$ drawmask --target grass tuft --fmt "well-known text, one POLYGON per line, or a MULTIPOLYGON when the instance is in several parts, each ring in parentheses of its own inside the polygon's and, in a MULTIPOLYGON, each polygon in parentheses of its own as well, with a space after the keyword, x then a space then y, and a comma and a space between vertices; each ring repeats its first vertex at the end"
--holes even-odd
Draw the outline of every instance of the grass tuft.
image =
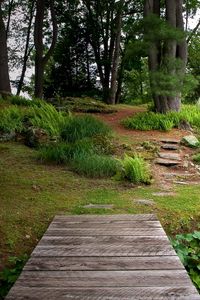
POLYGON ((131 157, 127 155, 125 155, 124 159, 118 161, 121 163, 121 167, 120 171, 118 171, 117 175, 117 179, 125 179, 130 181, 136 184, 142 183, 149 184, 151 183, 151 177, 149 168, 147 164, 141 156, 136 155, 133 157, 131 157))

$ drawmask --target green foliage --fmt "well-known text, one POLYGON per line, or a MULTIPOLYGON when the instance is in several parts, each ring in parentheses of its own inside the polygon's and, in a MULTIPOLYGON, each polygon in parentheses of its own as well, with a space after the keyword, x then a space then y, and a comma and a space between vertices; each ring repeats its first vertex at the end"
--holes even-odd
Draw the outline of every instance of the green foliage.
POLYGON ((193 233, 176 235, 176 239, 172 240, 173 247, 174 247, 183 264, 188 272, 192 280, 198 289, 200 290, 200 246, 199 248, 200 242, 200 231, 194 231, 193 233))
POLYGON ((75 155, 74 158, 73 164, 72 166, 74 170, 80 174, 82 174, 89 177, 95 177, 99 178, 104 177, 110 177, 116 174, 118 164, 116 159, 113 158, 108 156, 102 155, 92 154, 94 155, 88 155, 88 153, 81 153, 83 154, 78 153, 78 155, 75 155))
POLYGON ((160 130, 167 131, 178 127, 181 121, 185 121, 189 122, 190 125, 196 127, 196 128, 200 128, 200 110, 198 106, 192 105, 184 105, 181 111, 179 112, 170 112, 166 114, 155 113, 150 111, 151 112, 143 112, 128 118, 122 121, 122 123, 126 128, 140 130, 160 130))
POLYGON ((192 158, 193 160, 193 161, 197 163, 198 164, 200 164, 200 153, 195 154, 192 158))
POLYGON ((4 109, 0 111, 0 131, 2 131, 5 133, 10 133, 14 131, 16 131, 21 132, 23 127, 22 121, 23 117, 23 113, 20 109, 15 106, 11 107, 9 107, 4 109))
POLYGON ((0 299, 4 299, 9 290, 15 282, 20 274, 28 258, 25 254, 23 257, 9 257, 9 258, 8 262, 12 265, 11 266, 10 268, 7 267, 3 269, 0 273, 0 299))
POLYGON ((133 117, 130 117, 122 121, 122 123, 126 128, 140 130, 161 130, 166 131, 171 130, 174 126, 174 125, 173 121, 168 118, 167 115, 160 114, 151 112, 142 112, 133 117))
POLYGON ((89 113, 112 113, 116 111, 117 110, 113 108, 100 101, 93 98, 87 97, 79 97, 81 98, 75 97, 69 97, 63 98, 57 97, 59 98, 51 99, 51 103, 58 108, 61 108, 66 111, 80 112, 89 113))
POLYGON ((42 101, 41 101, 39 106, 35 106, 31 108, 30 114, 31 118, 31 122, 33 126, 44 129, 51 136, 60 136, 60 134, 61 130, 64 125, 65 122, 67 122, 67 118, 63 116, 63 114, 57 111, 53 106, 42 101))
POLYGON ((84 116, 70 117, 66 123, 64 125, 61 134, 62 139, 67 142, 74 142, 81 139, 94 136, 97 135, 102 135, 107 136, 111 134, 111 130, 107 125, 91 116, 84 116))
POLYGON ((125 155, 124 159, 119 161, 121 165, 121 166, 116 176, 117 179, 125 179, 130 181, 136 184, 142 183, 149 184, 151 183, 151 177, 149 168, 147 164, 141 156, 136 155, 133 157, 131 157, 127 155, 125 155))
POLYGON ((19 96, 15 95, 12 95, 9 99, 10 103, 14 105, 25 106, 33 106, 33 101, 29 99, 27 99, 24 97, 19 96))

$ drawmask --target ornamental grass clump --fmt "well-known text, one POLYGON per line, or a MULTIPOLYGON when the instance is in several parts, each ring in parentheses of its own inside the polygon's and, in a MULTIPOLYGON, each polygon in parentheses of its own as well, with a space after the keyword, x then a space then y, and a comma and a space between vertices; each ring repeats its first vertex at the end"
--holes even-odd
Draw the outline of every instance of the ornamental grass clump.
POLYGON ((93 137, 98 135, 102 135, 107 136, 111 134, 111 129, 105 124, 99 120, 91 116, 77 116, 76 117, 70 116, 67 122, 64 123, 61 134, 62 139, 66 142, 67 142, 71 143, 82 139, 85 138, 93 137))
POLYGON ((151 176, 148 164, 145 162, 143 158, 138 155, 136 155, 133 157, 131 157, 125 154, 124 159, 120 160, 119 161, 121 166, 117 173, 116 178, 119 179, 124 180, 122 179, 127 180, 136 184, 142 183, 146 184, 150 184, 151 182, 151 176))

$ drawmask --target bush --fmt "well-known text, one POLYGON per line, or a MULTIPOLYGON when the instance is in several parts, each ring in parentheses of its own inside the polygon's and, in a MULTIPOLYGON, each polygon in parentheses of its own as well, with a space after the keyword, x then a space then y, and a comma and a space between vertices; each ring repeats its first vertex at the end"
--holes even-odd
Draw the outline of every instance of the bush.
POLYGON ((130 181, 136 184, 141 183, 150 184, 151 180, 151 177, 149 168, 147 164, 141 156, 136 155, 133 157, 131 157, 127 155, 125 155, 124 159, 119 161, 121 165, 120 169, 116 175, 117 179, 125 179, 130 181))
POLYGON ((14 131, 16 131, 21 132, 23 128, 22 120, 23 118, 23 112, 18 108, 14 106, 13 107, 9 107, 4 109, 0 111, 0 131, 2 131, 5 133, 10 133, 14 131))
POLYGON ((31 117, 31 122, 33 126, 38 127, 43 129, 51 136, 60 136, 61 130, 63 127, 65 122, 67 122, 67 117, 64 117, 62 113, 58 112, 53 106, 41 101, 39 107, 35 106, 31 109, 30 113, 31 117))
POLYGON ((98 135, 102 135, 107 136, 111 134, 111 130, 107 125, 91 116, 79 116, 75 117, 70 117, 66 123, 64 125, 61 134, 62 139, 67 142, 74 142, 80 140, 84 138, 92 137, 98 135))
POLYGON ((178 255, 189 274, 192 280, 196 286, 199 290, 200 292, 200 246, 199 248, 200 242, 200 232, 198 231, 194 231, 194 233, 176 235, 176 239, 172 240, 173 247, 174 247, 178 255))
POLYGON ((89 155, 86 153, 79 154, 80 155, 75 155, 74 158, 72 165, 73 170, 75 170, 78 174, 82 174, 89 177, 98 177, 96 178, 105 177, 110 177, 116 174, 118 164, 117 160, 111 157, 107 156, 94 154, 93 155, 89 155))

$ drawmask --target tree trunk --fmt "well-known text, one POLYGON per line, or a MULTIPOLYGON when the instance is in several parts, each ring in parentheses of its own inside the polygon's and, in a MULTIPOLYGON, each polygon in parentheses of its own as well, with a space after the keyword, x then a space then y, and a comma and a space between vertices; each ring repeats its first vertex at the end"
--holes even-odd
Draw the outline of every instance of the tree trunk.
POLYGON ((21 90, 23 86, 24 82, 25 75, 27 66, 27 62, 32 49, 33 49, 32 46, 29 50, 29 47, 30 37, 32 24, 34 13, 34 11, 35 1, 32 1, 30 9, 30 15, 27 32, 26 41, 25 49, 24 53, 23 62, 22 70, 20 78, 17 89, 17 95, 20 95, 21 90))
POLYGON ((0 95, 5 96, 11 93, 11 89, 9 76, 8 65, 8 55, 7 51, 6 34, 5 26, 3 20, 1 5, 2 1, 0 3, 0 95))
POLYGON ((121 38, 122 20, 122 16, 123 10, 124 0, 121 0, 119 4, 119 6, 116 18, 116 30, 115 45, 113 59, 111 74, 111 84, 109 102, 111 104, 115 104, 117 89, 117 84, 118 70, 120 58, 120 44, 121 38))
POLYGON ((43 56, 43 47, 44 49, 43 40, 43 28, 45 9, 45 1, 43 0, 37 0, 36 5, 36 14, 34 32, 34 42, 36 51, 35 58, 35 97, 40 98, 44 97, 43 96, 43 91, 44 71, 45 67, 48 62, 49 59, 53 53, 56 44, 57 36, 57 30, 58 32, 54 6, 54 1, 50 0, 50 7, 53 29, 52 38, 52 42, 50 47, 45 56, 43 56))
MULTIPOLYGON (((161 41, 156 42, 152 42, 149 48, 148 58, 149 63, 150 81, 150 85, 152 90, 152 94, 156 111, 162 113, 166 113, 169 111, 179 111, 181 103, 181 91, 176 91, 177 86, 172 87, 167 93, 159 91, 160 92, 156 92, 156 86, 159 85, 159 78, 157 78, 157 83, 153 77, 155 72, 166 72, 167 69, 167 76, 171 75, 172 81, 174 76, 180 80, 180 88, 184 76, 187 59, 187 45, 184 37, 181 42, 177 42, 175 37, 170 39, 166 39, 164 43, 161 41), (180 68, 177 67, 177 58, 182 61, 182 67, 180 68)), ((165 0, 166 10, 166 21, 170 26, 171 28, 178 29, 184 31, 183 17, 183 13, 182 9, 183 5, 183 1, 181 0, 173 1, 175 0, 165 0)), ((154 0, 146 0, 144 8, 144 15, 147 16, 153 13, 160 17, 160 10, 159 5, 160 1, 154 0)), ((146 34, 148 34, 148 27, 146 30, 146 34)))

